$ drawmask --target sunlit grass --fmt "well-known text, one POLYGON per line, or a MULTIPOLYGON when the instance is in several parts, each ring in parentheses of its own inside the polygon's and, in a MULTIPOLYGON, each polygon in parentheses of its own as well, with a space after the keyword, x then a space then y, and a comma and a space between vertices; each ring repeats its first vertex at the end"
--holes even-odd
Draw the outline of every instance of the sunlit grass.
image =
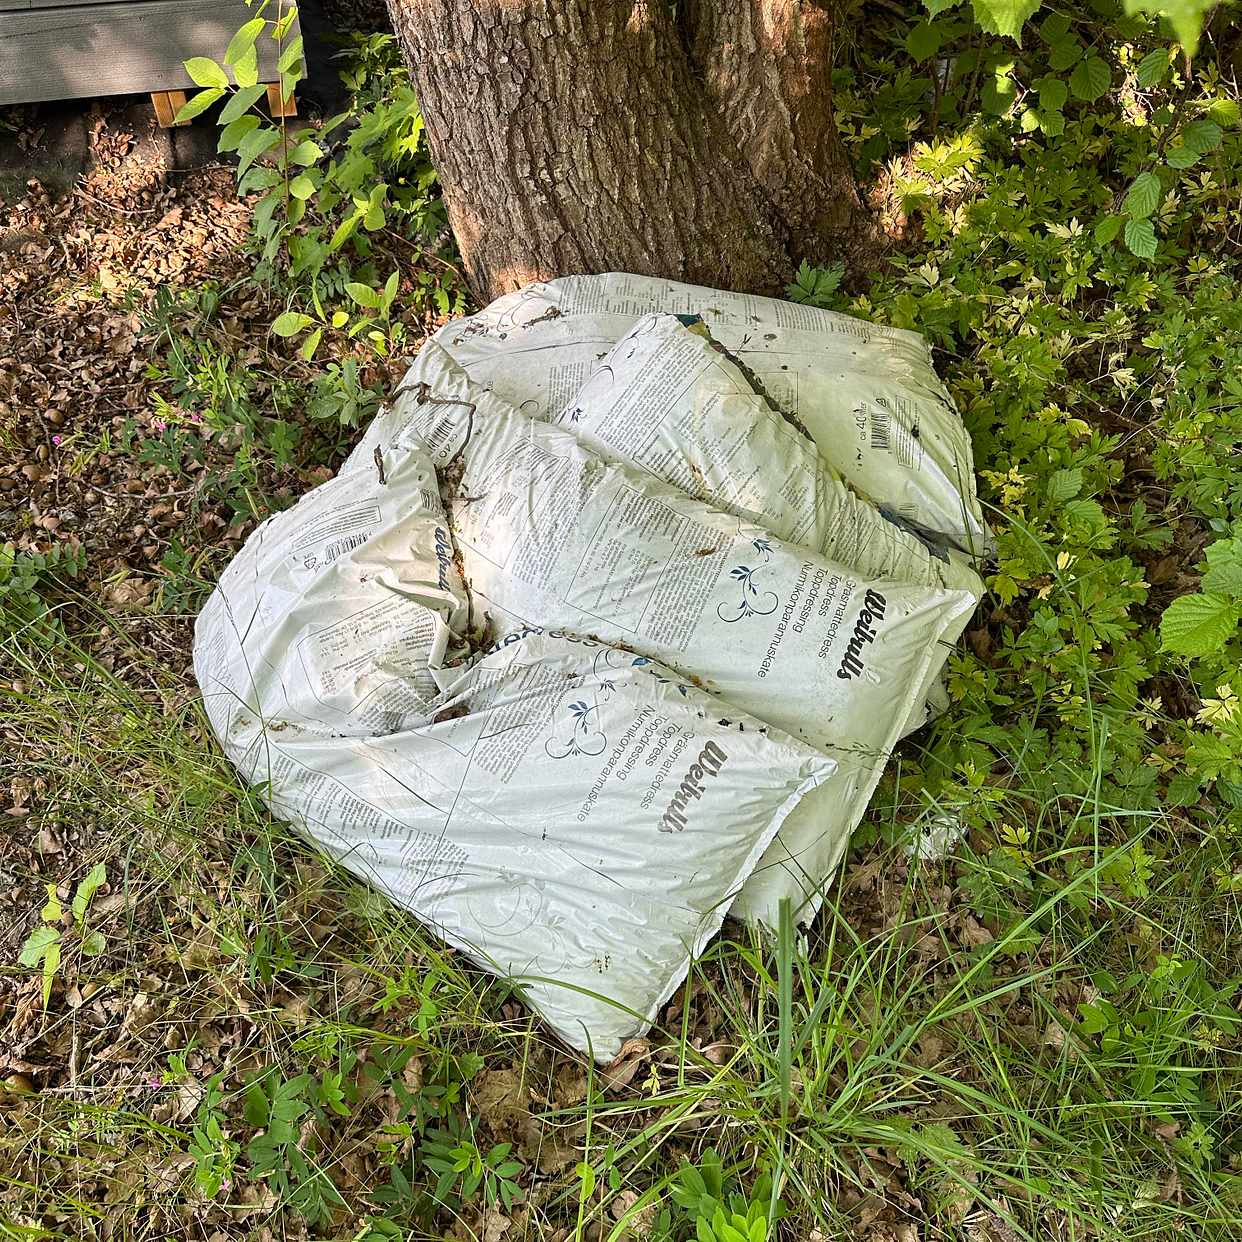
MULTIPOLYGON (((519 1123, 476 1110, 478 1072, 512 1071, 527 1121, 527 1236, 567 1227, 616 1239, 652 1220, 682 1162, 714 1148, 746 1184, 768 1170, 792 1236, 835 1236, 866 1202, 942 1237, 987 1224, 1002 1237, 1230 1237, 1237 1218, 1236 1177, 1209 1144, 1227 1145, 1239 1119, 1235 1041, 1209 1029, 1185 990, 1150 997, 1134 984, 1115 1039, 1104 1045, 1077 1025, 1103 971, 1119 980, 1176 958, 1205 980, 1231 977, 1219 954, 1237 925, 1237 900, 1204 901, 1225 858, 1219 845, 1186 838, 1144 895, 1127 895, 1102 877, 1138 842, 1156 833, 1177 842, 1177 824, 1100 802, 1098 773, 1082 772, 1055 805, 1025 807, 1038 843, 1022 885, 1005 890, 1010 872, 964 845, 948 862, 917 864, 897 846, 878 846, 846 875, 809 938, 789 927, 768 944, 730 923, 670 1005, 625 1087, 565 1055, 505 985, 485 978, 406 915, 353 882, 270 819, 211 745, 193 690, 131 645, 123 681, 65 640, 33 644, 28 633, 5 644, 6 675, 26 688, 3 693, 6 720, 25 774, 46 786, 40 812, 91 842, 83 862, 105 861, 117 904, 100 924, 109 948, 99 960, 66 954, 57 991, 37 1037, 43 1048, 95 1037, 89 1004, 116 1001, 103 1042, 120 1050, 118 1063, 100 1062, 96 1040, 68 1083, 23 1099, 10 1132, 6 1196, 31 1219, 99 1217, 98 1178, 124 1201, 135 1162, 154 1170, 169 1203, 204 1203, 189 1153, 203 1124, 203 1082, 219 1074, 216 1108, 237 1144, 222 1205, 245 1179, 244 1145, 256 1132, 241 1115, 249 1086, 347 1067, 352 1096, 307 1149, 360 1218, 390 1164, 405 1162, 416 1178, 419 1132, 448 1110, 492 1138, 519 1123), (974 881, 1000 893, 1011 914, 990 932, 961 897, 974 881), (393 1131, 375 1102, 400 1081, 417 1103, 393 1131), (371 1083, 362 1067, 407 1056, 371 1083), (1067 856, 1082 856, 1069 881, 1062 870, 1067 856), (189 1108, 167 1104, 185 1087, 189 1108)), ((1005 795, 1016 806, 1025 800, 1020 753, 1005 795)), ((278 1219, 287 1204, 267 1197, 261 1218, 278 1219)), ((895 804, 876 808, 878 822, 897 823, 895 804)))

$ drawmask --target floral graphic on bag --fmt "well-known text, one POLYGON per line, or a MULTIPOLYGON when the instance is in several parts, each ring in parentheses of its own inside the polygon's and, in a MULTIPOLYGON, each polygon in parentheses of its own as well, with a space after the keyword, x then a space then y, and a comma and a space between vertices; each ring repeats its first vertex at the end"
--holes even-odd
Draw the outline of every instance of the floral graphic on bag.
MULTIPOLYGON (((567 737, 550 737, 545 743, 545 752, 554 759, 585 755, 592 756, 602 753, 607 744, 607 738, 597 725, 596 718, 602 703, 607 701, 616 690, 616 683, 607 673, 612 665, 612 657, 618 654, 614 649, 606 647, 597 652, 593 660, 593 674, 597 687, 590 703, 584 698, 576 699, 564 706, 569 718, 569 733, 567 737)), ((583 678, 575 688, 575 693, 580 689, 583 678)))
MULTIPOLYGON (((752 616, 772 614, 779 605, 779 598, 775 592, 761 590, 755 579, 762 567, 753 568, 747 565, 738 565, 729 570, 729 575, 741 586, 741 598, 736 606, 718 605, 717 612, 721 620, 730 624, 752 616)), ((765 538, 752 540, 752 545, 766 563, 771 560, 772 542, 765 538)))
POLYGON ((599 703, 588 704, 585 700, 578 700, 567 705, 571 723, 571 730, 567 738, 549 738, 545 743, 545 751, 551 758, 558 759, 582 755, 594 756, 602 753, 608 743, 606 737, 593 723, 592 718, 599 710, 599 703))

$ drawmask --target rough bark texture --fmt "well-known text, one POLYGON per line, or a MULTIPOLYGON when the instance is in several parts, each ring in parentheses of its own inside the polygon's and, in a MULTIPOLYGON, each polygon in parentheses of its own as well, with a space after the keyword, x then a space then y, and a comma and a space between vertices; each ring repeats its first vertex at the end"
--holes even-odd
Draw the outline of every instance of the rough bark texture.
POLYGON ((809 0, 699 0, 681 11, 687 28, 675 28, 666 0, 388 0, 425 116, 428 138, 471 285, 484 301, 542 276, 621 269, 758 292, 779 292, 799 258, 826 258, 830 241, 859 209, 857 197, 832 121, 829 70, 831 12, 809 0))
POLYGON ((687 6, 686 22, 691 59, 734 142, 787 231, 787 245, 791 254, 820 263, 841 253, 842 239, 858 228, 863 211, 847 156, 834 123, 831 74, 840 0, 692 0, 687 6))

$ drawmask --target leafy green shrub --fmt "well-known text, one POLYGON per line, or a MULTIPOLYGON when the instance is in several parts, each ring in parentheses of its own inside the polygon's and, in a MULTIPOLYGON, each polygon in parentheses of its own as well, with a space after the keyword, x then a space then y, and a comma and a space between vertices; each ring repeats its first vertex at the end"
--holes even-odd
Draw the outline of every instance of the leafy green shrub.
MULTIPOLYGON (((284 6, 275 19, 263 16, 269 0, 261 0, 258 15, 243 25, 225 51, 222 64, 202 55, 186 62, 187 71, 202 88, 179 112, 181 120, 196 116, 228 96, 219 115, 219 151, 237 154, 238 192, 256 196, 252 228, 261 256, 256 278, 273 282, 304 309, 289 308, 274 319, 273 332, 282 337, 302 336, 301 355, 310 360, 328 332, 363 341, 383 356, 401 347, 404 325, 390 318, 400 279, 397 270, 382 276, 376 271, 373 238, 389 234, 431 258, 446 230, 446 217, 423 139, 423 118, 393 37, 382 35, 354 36, 344 78, 352 93, 350 107, 318 128, 293 126, 284 116, 270 123, 259 109, 267 89, 257 81, 257 43, 268 37, 276 42, 281 91, 288 97, 304 74, 302 37, 289 38, 297 6, 284 6)), ((463 308, 464 295, 451 264, 441 262, 437 268, 417 272, 418 300, 444 313, 463 308)))
POLYGON ((12 542, 0 544, 0 639, 13 635, 20 629, 32 636, 44 633, 53 638, 64 632, 50 602, 63 578, 76 579, 85 566, 85 553, 80 546, 54 543, 47 552, 19 552, 12 542))

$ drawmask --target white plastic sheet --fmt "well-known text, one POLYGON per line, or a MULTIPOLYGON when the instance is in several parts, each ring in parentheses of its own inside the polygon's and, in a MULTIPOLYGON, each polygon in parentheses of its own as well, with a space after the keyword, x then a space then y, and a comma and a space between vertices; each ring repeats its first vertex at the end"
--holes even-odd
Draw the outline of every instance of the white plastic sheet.
POLYGON ((774 925, 780 898, 788 896, 803 914, 812 912, 850 833, 859 821, 893 745, 925 695, 977 602, 973 590, 866 577, 809 549, 778 540, 762 527, 708 506, 627 466, 597 457, 568 430, 529 419, 478 388, 440 347, 426 344, 402 384, 389 421, 396 438, 378 445, 380 455, 425 445, 443 471, 455 463, 461 474, 445 500, 476 613, 484 611, 496 638, 542 623, 621 643, 668 665, 733 705, 793 734, 836 759, 839 771, 795 813, 757 876, 744 887, 738 912, 774 925))
POLYGON ((279 816, 486 968, 514 981, 568 1044, 608 1061, 627 1037, 644 1032, 711 934, 789 811, 835 769, 831 759, 713 698, 645 657, 570 635, 523 633, 451 677, 441 694, 427 677, 428 661, 445 649, 447 620, 459 617, 460 599, 441 585, 438 500, 421 492, 430 470, 417 452, 388 453, 383 484, 358 476, 328 483, 258 530, 222 577, 195 630, 195 668, 212 725, 228 756, 279 816), (418 637, 427 618, 437 637, 400 642, 397 617, 418 637), (379 512, 360 513, 363 489, 379 512))

